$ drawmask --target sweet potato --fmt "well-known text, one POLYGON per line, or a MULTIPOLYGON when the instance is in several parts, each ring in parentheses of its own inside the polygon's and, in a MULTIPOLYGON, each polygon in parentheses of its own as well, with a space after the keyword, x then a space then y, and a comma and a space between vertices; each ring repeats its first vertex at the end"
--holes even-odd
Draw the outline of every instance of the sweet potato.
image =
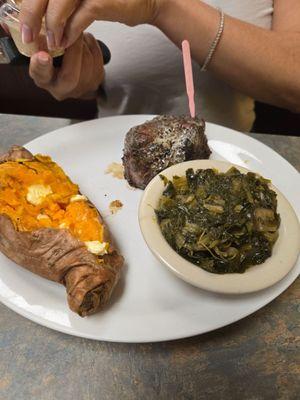
POLYGON ((105 224, 98 211, 88 199, 79 192, 79 188, 68 178, 62 169, 47 156, 33 155, 23 147, 13 146, 9 152, 0 157, 0 249, 7 257, 29 270, 45 278, 65 285, 70 309, 82 316, 91 315, 107 303, 115 286, 119 279, 123 263, 123 258, 115 247, 105 224))

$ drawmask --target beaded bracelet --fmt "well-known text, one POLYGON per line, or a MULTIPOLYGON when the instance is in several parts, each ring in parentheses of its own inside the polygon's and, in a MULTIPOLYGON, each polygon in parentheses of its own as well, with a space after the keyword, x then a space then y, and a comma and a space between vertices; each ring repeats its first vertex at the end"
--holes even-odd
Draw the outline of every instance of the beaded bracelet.
POLYGON ((225 16, 224 11, 218 8, 218 9, 220 13, 220 22, 218 31, 216 36, 210 47, 208 54, 201 69, 202 72, 206 71, 208 66, 210 63, 216 50, 224 31, 225 20, 225 16))

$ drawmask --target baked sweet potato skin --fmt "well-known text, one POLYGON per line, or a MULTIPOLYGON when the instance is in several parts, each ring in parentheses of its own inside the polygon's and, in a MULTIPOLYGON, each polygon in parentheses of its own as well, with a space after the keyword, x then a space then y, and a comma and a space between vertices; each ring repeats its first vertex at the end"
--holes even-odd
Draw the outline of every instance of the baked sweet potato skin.
POLYGON ((0 163, 6 162, 9 161, 16 161, 22 159, 30 161, 34 159, 34 157, 28 150, 23 147, 15 145, 8 150, 9 151, 1 156, 0 157, 0 163))
MULTIPOLYGON (((107 228, 98 212, 98 218, 104 229, 103 239, 110 243, 108 254, 100 257, 93 254, 88 250, 84 243, 76 238, 66 229, 43 228, 29 232, 16 230, 12 220, 6 215, 0 213, 0 251, 10 259, 34 273, 53 281, 61 283, 66 287, 68 303, 71 310, 82 316, 93 314, 107 303, 115 286, 119 279, 124 260, 113 245, 107 228)), ((33 155, 22 147, 14 146, 9 152, 0 158, 0 163, 22 159, 33 160, 33 155)), ((90 207, 94 207, 90 202, 90 207)))

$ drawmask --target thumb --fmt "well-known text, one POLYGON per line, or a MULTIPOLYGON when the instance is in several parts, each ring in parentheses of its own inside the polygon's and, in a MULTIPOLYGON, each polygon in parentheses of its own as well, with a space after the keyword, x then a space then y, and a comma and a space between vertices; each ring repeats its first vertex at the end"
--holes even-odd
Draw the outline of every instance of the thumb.
POLYGON ((43 88, 47 88, 49 84, 53 81, 55 72, 53 65, 51 56, 47 53, 42 51, 35 54, 31 57, 29 71, 30 76, 34 81, 37 86, 43 88))

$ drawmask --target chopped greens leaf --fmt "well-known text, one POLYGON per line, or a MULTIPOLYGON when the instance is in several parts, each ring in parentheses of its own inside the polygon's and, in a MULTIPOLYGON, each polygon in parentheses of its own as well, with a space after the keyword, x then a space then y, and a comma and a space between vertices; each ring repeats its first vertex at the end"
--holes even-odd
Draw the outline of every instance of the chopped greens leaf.
POLYGON ((272 249, 278 237, 278 232, 280 224, 280 217, 277 211, 277 204, 276 193, 268 187, 269 181, 253 173, 242 174, 236 168, 232 168, 225 173, 221 173, 213 169, 198 170, 188 169, 185 176, 174 176, 171 181, 164 177, 165 188, 156 211, 157 219, 164 236, 173 249, 180 255, 196 265, 212 273, 222 274, 229 273, 242 273, 251 266, 263 263, 272 253, 272 249))

